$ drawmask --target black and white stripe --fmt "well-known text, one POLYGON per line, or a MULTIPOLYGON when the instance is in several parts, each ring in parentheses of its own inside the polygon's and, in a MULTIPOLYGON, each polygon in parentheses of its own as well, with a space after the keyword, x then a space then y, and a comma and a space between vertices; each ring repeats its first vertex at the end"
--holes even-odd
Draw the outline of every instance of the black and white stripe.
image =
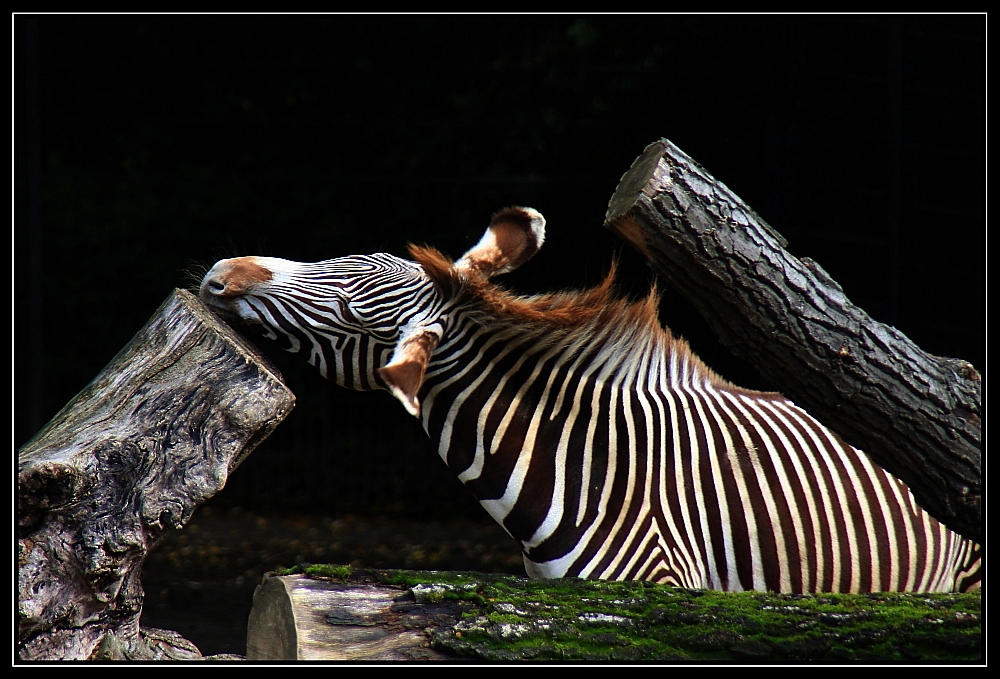
POLYGON ((214 306, 261 324, 290 351, 300 352, 327 377, 357 390, 387 387, 379 373, 410 329, 434 323, 438 341, 419 390, 419 417, 443 459, 490 513, 524 548, 526 570, 530 576, 652 580, 686 587, 790 592, 949 591, 979 586, 980 548, 944 527, 916 505, 910 490, 782 396, 742 390, 720 380, 668 332, 598 319, 570 329, 541 328, 491 317, 459 295, 449 297, 414 263, 385 254, 305 264, 256 257, 253 261, 271 271, 274 277, 235 299, 212 299, 211 287, 202 286, 202 297, 214 306))
POLYGON ((908 489, 789 401, 777 395, 749 392, 718 383, 691 354, 628 337, 603 337, 593 328, 577 333, 591 340, 589 347, 578 346, 579 336, 541 347, 536 336, 512 337, 472 323, 439 349, 425 380, 422 420, 441 455, 492 516, 523 544, 528 574, 540 577, 575 576, 616 579, 649 579, 684 586, 737 591, 755 589, 787 592, 912 590, 951 591, 978 582, 979 547, 949 531, 918 507, 908 489))
MULTIPOLYGON (((244 320, 262 327, 267 337, 280 343, 285 350, 302 354, 327 378, 343 386, 360 390, 386 388, 376 369, 386 364, 403 327, 423 314, 436 313, 440 301, 416 264, 385 253, 367 256, 353 256, 313 263, 300 263, 276 258, 254 257, 255 262, 271 271, 274 277, 264 289, 243 296, 227 311, 236 313, 244 320)), ((203 284, 202 297, 207 299, 203 284)))

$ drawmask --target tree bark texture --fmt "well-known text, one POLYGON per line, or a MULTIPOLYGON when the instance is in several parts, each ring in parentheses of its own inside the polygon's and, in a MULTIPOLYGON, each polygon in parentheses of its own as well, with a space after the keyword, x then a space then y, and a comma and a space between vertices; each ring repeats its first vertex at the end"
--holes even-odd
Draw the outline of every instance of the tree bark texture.
POLYGON ((23 660, 110 658, 199 658, 198 649, 172 632, 138 628, 143 599, 140 577, 144 556, 166 530, 184 526, 199 505, 222 489, 230 473, 288 415, 296 400, 279 375, 256 351, 210 312, 190 292, 175 290, 150 320, 108 366, 19 451, 18 506, 18 655, 23 660))
POLYGON ((876 463, 908 484, 922 508, 955 531, 982 544, 981 382, 979 373, 966 361, 928 355, 895 328, 875 321, 848 300, 840 287, 818 264, 807 258, 798 259, 785 250, 786 241, 727 187, 666 139, 649 145, 624 176, 610 202, 605 225, 621 235, 646 256, 655 272, 693 302, 728 349, 750 362, 782 392, 855 447, 867 452, 876 463))

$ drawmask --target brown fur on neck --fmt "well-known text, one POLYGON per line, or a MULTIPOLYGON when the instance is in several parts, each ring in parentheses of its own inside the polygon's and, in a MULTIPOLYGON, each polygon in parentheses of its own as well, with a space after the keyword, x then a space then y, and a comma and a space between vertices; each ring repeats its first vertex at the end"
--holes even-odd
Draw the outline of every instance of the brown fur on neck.
POLYGON ((518 296, 484 279, 465 276, 455 270, 451 259, 433 247, 410 245, 409 253, 444 295, 463 298, 495 319, 520 325, 530 332, 542 331, 550 334, 589 326, 597 333, 609 327, 623 331, 630 329, 651 339, 667 353, 678 352, 694 361, 698 370, 717 386, 728 390, 751 393, 733 385, 703 364, 683 339, 674 337, 670 330, 660 323, 658 314, 659 294, 655 284, 643 301, 632 303, 615 295, 616 262, 612 262, 609 272, 598 286, 586 290, 557 292, 527 297, 518 296))
POLYGON ((656 315, 658 296, 654 288, 646 302, 632 305, 614 296, 615 262, 611 267, 605 279, 596 287, 580 291, 558 292, 526 297, 516 295, 482 278, 465 276, 455 270, 452 260, 433 247, 410 245, 409 253, 443 293, 450 296, 462 296, 486 311, 502 318, 529 324, 561 328, 572 328, 586 325, 597 319, 605 317, 610 321, 624 312, 644 310, 651 311, 654 324, 660 328, 656 315))

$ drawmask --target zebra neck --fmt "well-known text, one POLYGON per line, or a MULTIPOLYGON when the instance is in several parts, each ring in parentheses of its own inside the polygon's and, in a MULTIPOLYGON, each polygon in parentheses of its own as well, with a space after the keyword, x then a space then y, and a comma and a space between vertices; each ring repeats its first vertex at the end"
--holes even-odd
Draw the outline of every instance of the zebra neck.
POLYGON ((598 507, 597 480, 616 464, 611 449, 627 450, 624 439, 631 436, 625 425, 609 415, 620 408, 623 394, 681 388, 697 381, 710 386, 714 376, 679 342, 662 333, 644 335, 626 327, 609 326, 546 335, 538 332, 497 332, 496 328, 470 323, 456 329, 438 349, 429 368, 421 394, 423 426, 437 447, 440 456, 482 503, 485 509, 515 538, 530 545, 544 524, 560 523, 564 517, 552 515, 551 508, 562 504, 561 491, 579 498, 574 515, 566 520, 577 526, 598 507), (544 503, 536 498, 552 498, 544 503))

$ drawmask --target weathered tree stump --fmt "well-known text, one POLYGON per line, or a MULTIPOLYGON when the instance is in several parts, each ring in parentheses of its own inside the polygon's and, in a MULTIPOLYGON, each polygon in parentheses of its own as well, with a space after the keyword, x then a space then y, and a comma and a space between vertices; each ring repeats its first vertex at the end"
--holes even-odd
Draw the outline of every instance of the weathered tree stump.
POLYGON ((681 589, 645 581, 595 581, 575 578, 536 580, 486 573, 413 571, 316 565, 298 569, 304 573, 266 578, 256 593, 248 627, 248 660, 467 660, 482 661, 558 660, 663 662, 722 661, 784 663, 865 661, 888 662, 976 662, 982 660, 981 593, 961 594, 892 593, 795 595, 755 592, 736 593, 681 589))
POLYGON ((727 348, 749 361, 784 394, 911 487, 918 504, 951 529, 982 544, 981 378, 967 361, 928 355, 893 327, 875 321, 848 300, 841 289, 818 264, 807 258, 798 259, 785 250, 786 242, 737 196, 667 139, 649 145, 624 176, 610 202, 605 225, 621 235, 646 256, 655 272, 688 298, 696 306, 727 348))
POLYGON ((230 473, 290 412, 296 400, 277 372, 249 345, 186 291, 175 290, 150 320, 108 366, 19 451, 18 502, 18 655, 22 660, 200 658, 199 650, 174 632, 139 629, 143 595, 139 574, 146 554, 166 530, 184 526, 199 505, 223 488, 230 473))

